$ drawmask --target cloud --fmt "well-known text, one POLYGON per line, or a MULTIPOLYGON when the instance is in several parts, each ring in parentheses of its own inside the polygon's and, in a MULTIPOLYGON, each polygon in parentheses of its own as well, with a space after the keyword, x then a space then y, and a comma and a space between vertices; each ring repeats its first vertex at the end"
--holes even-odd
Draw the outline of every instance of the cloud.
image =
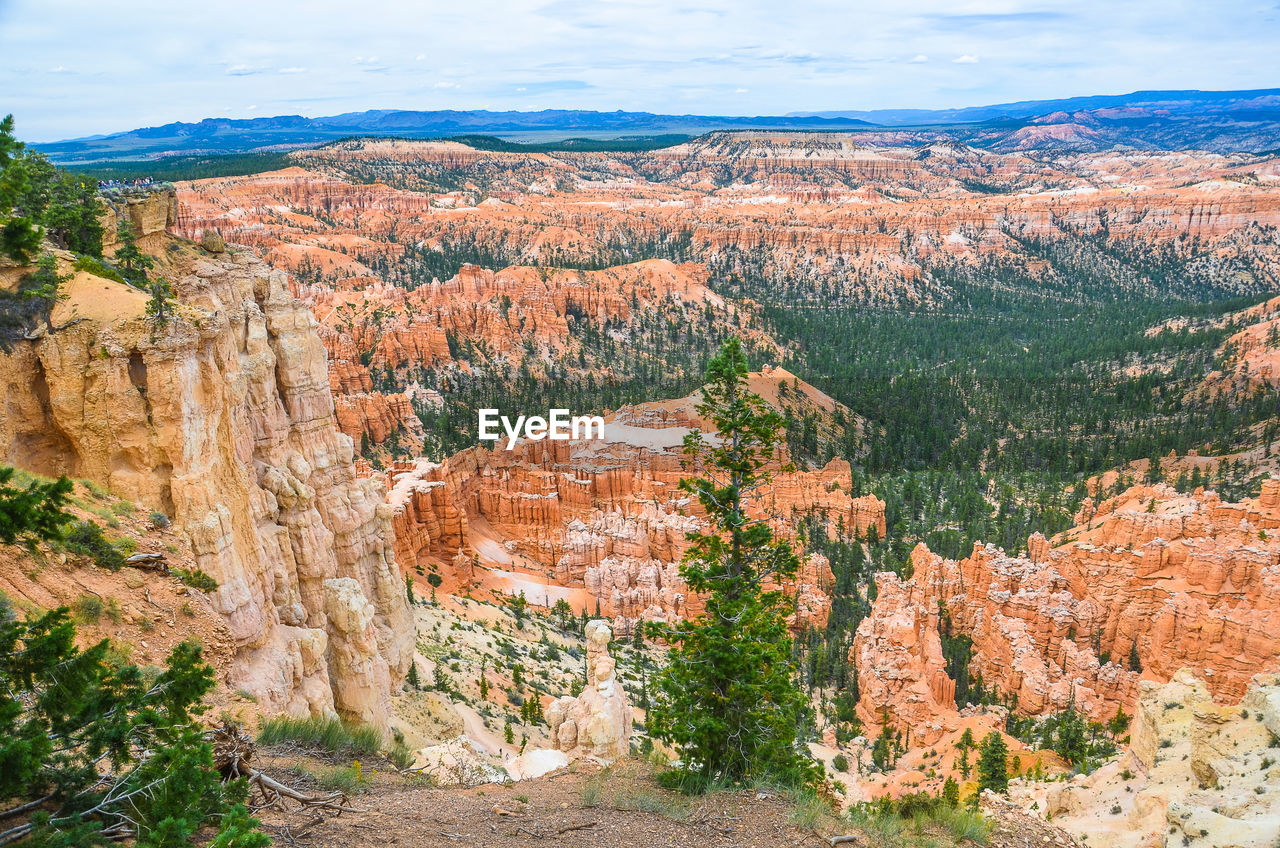
POLYGON ((375 108, 527 110, 533 102, 549 108, 762 115, 804 111, 898 108, 939 108, 1145 89, 1250 89, 1277 85, 1275 44, 1280 43, 1280 19, 1271 0, 1216 0, 1213 16, 1194 4, 1152 0, 900 0, 891 9, 871 1, 799 0, 781 16, 772 0, 489 0, 482 5, 433 3, 429 17, 411 0, 320 0, 314 14, 298 14, 298 4, 220 0, 218 27, 192 26, 189 10, 179 4, 135 3, 102 4, 101 0, 0 0, 0 88, 25 140, 46 141, 219 116, 286 114, 329 115, 375 108), (125 46, 103 60, 104 45, 125 46))
POLYGON ((515 90, 522 93, 540 94, 565 91, 584 91, 594 87, 585 81, 573 79, 558 79, 542 81, 527 82, 520 85, 515 90))

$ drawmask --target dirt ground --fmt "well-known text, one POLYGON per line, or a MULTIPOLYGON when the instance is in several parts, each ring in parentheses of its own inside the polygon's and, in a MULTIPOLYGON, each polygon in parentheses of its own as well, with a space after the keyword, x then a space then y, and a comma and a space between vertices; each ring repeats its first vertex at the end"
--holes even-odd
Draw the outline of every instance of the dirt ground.
MULTIPOLYGON (((464 789, 416 786, 395 775, 371 775, 367 791, 351 799, 354 810, 326 816, 303 810, 263 811, 258 815, 277 846, 292 848, 344 848, 379 845, 432 846, 492 846, 496 848, 526 848, 539 844, 587 848, 795 848, 828 846, 831 835, 859 834, 858 829, 830 815, 806 817, 785 794, 744 789, 691 799, 662 789, 654 780, 654 768, 641 761, 626 761, 602 772, 597 766, 557 773, 537 780, 464 789)), ((1075 848, 1076 843, 1061 831, 998 802, 992 816, 997 824, 985 844, 990 848, 1075 848)), ((930 833, 901 845, 929 845, 937 848, 978 843, 956 842, 946 833, 930 833)), ((877 848, 888 843, 863 834, 850 845, 877 848)))

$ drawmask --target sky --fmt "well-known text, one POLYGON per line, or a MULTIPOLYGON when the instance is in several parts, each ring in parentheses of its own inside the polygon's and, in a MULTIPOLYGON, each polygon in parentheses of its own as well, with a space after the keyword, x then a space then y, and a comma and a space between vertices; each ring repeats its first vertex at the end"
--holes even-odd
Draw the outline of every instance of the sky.
POLYGON ((1149 89, 1242 89, 1280 86, 1280 3, 1239 0, 1072 0, 1065 2, 746 0, 367 0, 287 2, 268 0, 115 0, 0 0, 0 114, 14 112, 20 138, 49 141, 210 117, 317 116, 377 108, 529 110, 563 108, 727 115, 775 115, 798 111, 886 108, 943 108, 1149 89))

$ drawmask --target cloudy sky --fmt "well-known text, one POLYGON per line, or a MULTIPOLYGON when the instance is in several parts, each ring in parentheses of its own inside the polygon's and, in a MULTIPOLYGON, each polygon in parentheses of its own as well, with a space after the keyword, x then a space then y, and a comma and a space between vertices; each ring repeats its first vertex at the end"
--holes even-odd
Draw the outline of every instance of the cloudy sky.
POLYGON ((181 0, 0 0, 0 113, 14 112, 22 138, 45 141, 216 116, 327 115, 373 108, 440 109, 507 109, 576 108, 735 115, 778 114, 802 110, 959 106, 1160 88, 1234 89, 1280 86, 1280 3, 1243 0, 1082 0, 1031 2, 940 0, 502 0, 187 1, 181 0))

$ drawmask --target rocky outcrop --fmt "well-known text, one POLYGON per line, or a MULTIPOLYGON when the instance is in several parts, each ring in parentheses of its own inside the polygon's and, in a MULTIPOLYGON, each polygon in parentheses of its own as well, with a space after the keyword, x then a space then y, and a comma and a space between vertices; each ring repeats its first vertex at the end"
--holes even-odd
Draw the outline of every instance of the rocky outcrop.
POLYGON ((421 450, 425 432, 408 396, 403 393, 386 394, 376 393, 334 394, 336 423, 340 431, 358 443, 365 437, 372 444, 383 444, 394 434, 404 440, 404 446, 412 452, 421 450))
POLYGON ((632 712, 626 692, 616 674, 616 663, 607 650, 613 634, 605 621, 593 620, 585 628, 587 659, 587 685, 578 697, 562 696, 546 708, 546 717, 558 750, 571 754, 589 755, 612 762, 628 755, 632 718, 632 712))
POLYGON ((336 715, 382 725, 390 686, 405 676, 414 638, 392 545, 392 513, 376 483, 356 477, 351 440, 336 428, 325 355, 307 307, 290 296, 283 273, 271 270, 245 250, 212 255, 193 246, 173 243, 158 255, 159 268, 178 293, 173 318, 162 327, 143 314, 144 296, 122 285, 83 274, 68 284, 69 299, 57 307, 53 323, 62 327, 0 359, 0 454, 4 461, 44 474, 65 473, 93 481, 148 509, 164 513, 190 538, 195 564, 219 583, 210 600, 227 624, 236 651, 228 683, 253 695, 268 713, 336 715))
POLYGON ((1270 848, 1280 832, 1280 678, 1273 672, 1253 677, 1238 703, 1216 704, 1205 681, 1186 669, 1177 671, 1167 683, 1142 681, 1132 728, 1132 746, 1119 760, 1057 787, 1028 783, 1014 789, 1014 795, 1025 803, 1033 801, 1059 825, 1088 839, 1088 844, 1116 848, 1162 845, 1172 848, 1270 848))
POLYGON ((887 716, 892 727, 909 731, 917 744, 930 744, 954 726, 956 717, 955 684, 946 674, 939 628, 939 608, 923 587, 914 581, 902 581, 891 572, 876 574, 877 596, 873 614, 862 621, 857 630, 851 656, 857 668, 860 698, 857 710, 864 727, 880 727, 887 716))
MULTIPOLYGON (((1168 680, 1184 666, 1203 677, 1215 698, 1239 699, 1256 672, 1280 666, 1280 478, 1264 481, 1259 499, 1225 504, 1212 491, 1181 495, 1166 486, 1137 487, 1082 512, 1081 525, 1065 533, 1056 548, 1042 537, 1032 536, 1027 557, 1010 557, 992 546, 976 546, 971 556, 958 562, 937 557, 921 544, 912 554, 914 576, 903 586, 890 577, 868 620, 863 622, 855 648, 860 673, 874 677, 898 640, 916 632, 915 641, 931 641, 937 630, 936 611, 946 609, 955 632, 972 638, 972 668, 990 687, 1016 699, 1020 710, 1033 714, 1063 709, 1071 701, 1098 720, 1108 719, 1122 706, 1132 711, 1140 680, 1168 680)), ((939 659, 930 653, 905 658, 911 681, 928 680, 939 659)), ((893 699, 893 694, 862 683, 863 709, 871 713, 893 699)), ((912 720, 928 712, 930 701, 916 699, 912 720)), ((945 697, 931 705, 946 710, 945 697)))

